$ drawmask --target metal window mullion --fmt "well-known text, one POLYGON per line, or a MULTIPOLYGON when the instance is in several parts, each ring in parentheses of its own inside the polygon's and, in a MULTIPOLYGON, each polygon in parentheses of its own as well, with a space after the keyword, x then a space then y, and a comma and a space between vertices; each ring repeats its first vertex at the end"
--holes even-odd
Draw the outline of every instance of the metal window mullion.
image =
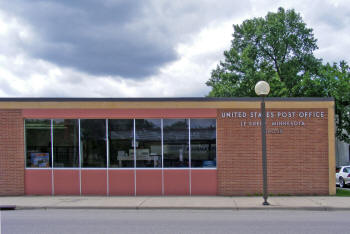
POLYGON ((191 168, 191 141, 190 126, 191 126, 190 119, 188 119, 188 132, 189 138, 188 142, 189 146, 189 153, 188 151, 189 157, 189 168, 191 168))
POLYGON ((136 188, 136 182, 137 184, 136 175, 136 121, 137 120, 133 119, 133 133, 134 137, 133 135, 134 149, 134 195, 136 196, 137 193, 136 188))
POLYGON ((106 160, 107 174, 107 196, 109 196, 109 143, 108 126, 108 119, 106 119, 106 155, 107 159, 106 157, 107 162, 106 160))
POLYGON ((188 151, 189 157, 189 170, 190 168, 189 173, 189 192, 191 196, 191 134, 190 130, 191 126, 191 122, 189 118, 188 120, 188 129, 189 139, 188 143, 189 145, 189 153, 188 151))
POLYGON ((161 119, 161 158, 162 166, 161 164, 162 178, 162 195, 164 195, 164 144, 163 129, 163 119, 161 119))
POLYGON ((80 196, 82 193, 81 177, 81 160, 82 162, 81 157, 81 132, 80 119, 78 119, 78 133, 79 141, 78 139, 79 155, 79 161, 78 159, 79 163, 79 186, 80 196))
POLYGON ((51 119, 50 122, 50 127, 51 133, 50 131, 51 141, 51 162, 52 160, 51 167, 51 175, 52 191, 52 195, 54 195, 54 172, 53 167, 54 169, 54 164, 53 147, 53 119, 51 119))

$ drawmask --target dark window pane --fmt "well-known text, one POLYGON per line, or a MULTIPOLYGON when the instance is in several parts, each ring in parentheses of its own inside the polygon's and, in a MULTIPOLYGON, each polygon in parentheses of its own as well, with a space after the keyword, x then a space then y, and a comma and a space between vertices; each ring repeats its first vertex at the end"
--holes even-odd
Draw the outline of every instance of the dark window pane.
POLYGON ((163 125, 164 159, 164 167, 188 167, 188 144, 189 138, 188 123, 188 119, 163 119, 163 125))
POLYGON ((74 119, 54 119, 53 122, 53 137, 54 167, 79 167, 79 133, 78 120, 74 119))
POLYGON ((109 166, 114 168, 118 167, 122 167, 133 168, 134 166, 134 150, 133 137, 134 133, 133 120, 131 119, 110 119, 108 122, 109 151, 110 162, 109 166))
POLYGON ((51 124, 50 120, 32 119, 26 119, 25 122, 26 151, 26 161, 27 167, 42 167, 44 168, 51 167, 51 124))
POLYGON ((106 120, 102 119, 85 119, 80 121, 81 135, 81 147, 82 167, 93 167, 97 168, 106 167, 106 120))
POLYGON ((191 139, 191 167, 216 167, 216 119, 191 119, 190 125, 191 139))
POLYGON ((161 119, 137 119, 136 122, 136 163, 137 167, 161 167, 161 119))

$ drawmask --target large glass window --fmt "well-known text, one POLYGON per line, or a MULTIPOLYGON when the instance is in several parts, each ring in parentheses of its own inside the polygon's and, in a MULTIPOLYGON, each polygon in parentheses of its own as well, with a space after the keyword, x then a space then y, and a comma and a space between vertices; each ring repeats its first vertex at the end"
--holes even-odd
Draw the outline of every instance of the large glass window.
POLYGON ((79 167, 79 133, 78 120, 74 119, 54 119, 53 122, 53 147, 54 163, 54 167, 79 167))
POLYGON ((191 119, 190 125, 191 139, 191 167, 216 167, 216 119, 191 119))
POLYGON ((84 119, 80 121, 81 139, 80 148, 81 146, 82 167, 91 167, 100 168, 106 167, 106 120, 102 119, 84 119))
POLYGON ((42 168, 46 168, 51 167, 52 162, 51 161, 51 120, 35 119, 26 119, 25 122, 25 127, 26 149, 26 161, 27 167, 42 168))
MULTIPOLYGON (((189 135, 191 142, 191 168, 216 167, 216 119, 126 119, 108 119, 109 167, 114 168, 134 168, 134 151, 136 147, 136 168, 170 168, 189 167, 189 135), (162 158, 162 131, 163 133, 163 161, 162 158), (136 134, 134 140, 134 129, 136 134)), ((53 148, 53 167, 79 167, 79 120, 75 119, 26 119, 25 124, 26 150, 26 166, 46 168, 51 167, 51 154, 53 148), (51 142, 51 132, 53 137, 51 142)), ((106 119, 82 119, 80 123, 80 142, 81 166, 88 168, 107 168, 106 129, 106 119)))
POLYGON ((134 119, 109 119, 108 122, 109 151, 109 156, 110 162, 109 167, 134 167, 134 138, 133 140, 134 132, 134 119))
POLYGON ((161 134, 161 119, 135 119, 136 125, 136 167, 162 167, 161 134))
POLYGON ((189 167, 188 148, 189 135, 188 124, 188 119, 163 119, 163 141, 164 147, 163 145, 164 161, 164 167, 189 167))

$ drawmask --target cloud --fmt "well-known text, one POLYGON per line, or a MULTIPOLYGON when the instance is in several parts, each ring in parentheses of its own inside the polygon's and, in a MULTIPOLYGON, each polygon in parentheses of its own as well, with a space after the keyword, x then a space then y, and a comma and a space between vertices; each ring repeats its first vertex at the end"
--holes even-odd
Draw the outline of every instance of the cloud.
POLYGON ((318 40, 319 50, 315 51, 315 55, 327 62, 333 63, 342 60, 350 61, 350 55, 347 50, 350 46, 350 29, 348 26, 350 23, 350 6, 347 1, 343 1, 333 0, 328 2, 319 0, 313 3, 308 7, 302 9, 305 21, 307 22, 309 27, 313 28, 315 36, 318 40))
POLYGON ((184 2, 147 0, 142 1, 116 0, 118 1, 106 0, 97 1, 87 0, 68 1, 59 0, 33 1, 13 0, 0 3, 1 9, 14 18, 30 26, 35 39, 30 41, 17 41, 16 45, 32 57, 50 62, 59 66, 68 67, 94 75, 101 75, 120 76, 131 79, 144 78, 158 73, 160 67, 178 59, 175 48, 178 43, 186 40, 188 36, 198 31, 215 17, 221 18, 226 17, 233 12, 239 15, 239 10, 244 8, 246 4, 235 5, 229 2, 222 4, 209 1, 188 1, 184 2), (228 11, 232 6, 236 6, 233 10, 228 11))
POLYGON ((336 0, 315 0, 311 1, 299 0, 288 1, 282 0, 267 0, 263 1, 257 0, 250 0, 251 7, 251 15, 246 18, 259 17, 264 17, 268 11, 275 12, 280 5, 286 9, 293 9, 301 15, 308 28, 312 28, 318 45, 319 49, 315 51, 315 56, 322 59, 326 62, 338 62, 341 60, 345 60, 350 62, 350 55, 346 49, 350 47, 350 29, 348 26, 350 23, 350 6, 348 1, 336 0))
POLYGON ((154 97, 195 96, 204 96, 209 92, 209 88, 204 85, 205 81, 209 79, 211 70, 215 67, 218 60, 222 56, 223 50, 229 47, 231 36, 232 27, 231 23, 235 19, 231 19, 224 22, 215 22, 208 25, 199 32, 189 37, 187 41, 177 45, 175 51, 179 58, 175 61, 169 63, 159 69, 159 73, 142 80, 129 79, 119 76, 96 76, 69 68, 61 67, 47 61, 20 54, 0 56, 0 62, 5 69, 0 68, 0 81, 3 80, 3 83, 0 82, 0 93, 7 94, 2 96, 16 96, 27 97, 31 96, 42 97, 154 97))
POLYGON ((343 25, 349 22, 350 6, 340 0, 290 1, 276 0, 224 1, 199 0, 175 1, 150 0, 140 1, 102 0, 97 3, 93 1, 14 0, 0 2, 0 96, 23 97, 171 97, 206 96, 211 89, 204 84, 210 77, 211 72, 223 58, 223 51, 229 49, 233 31, 232 24, 241 24, 243 20, 255 17, 264 17, 268 11, 276 12, 278 7, 282 6, 286 9, 293 8, 300 13, 307 26, 314 29, 315 36, 318 40, 319 50, 315 51, 316 56, 330 62, 334 62, 343 59, 350 61, 350 56, 345 49, 350 47, 350 28, 343 25))
MULTIPOLYGON (((223 49, 229 45, 231 30, 231 23, 225 23, 226 29, 222 29, 222 24, 218 18, 212 19, 215 14, 207 12, 208 8, 200 10, 205 16, 191 21, 193 7, 187 6, 182 17, 177 15, 169 9, 165 12, 155 9, 161 12, 155 19, 144 19, 146 25, 154 22, 162 25, 166 34, 175 36, 166 40, 171 43, 171 49, 178 58, 163 64, 157 64, 156 71, 149 75, 143 73, 144 79, 129 79, 123 75, 109 74, 96 74, 87 69, 80 68, 75 64, 64 66, 57 62, 57 58, 49 59, 45 56, 39 56, 41 52, 45 54, 56 46, 59 58, 59 51, 70 50, 70 43, 47 46, 60 37, 51 36, 52 31, 45 32, 49 27, 42 23, 38 30, 36 22, 40 20, 37 15, 30 15, 26 17, 19 17, 15 14, 0 11, 0 22, 4 22, 0 36, 1 40, 5 42, 0 45, 0 61, 2 65, 0 69, 0 96, 15 96, 26 97, 30 96, 63 97, 77 96, 84 97, 139 97, 146 96, 151 97, 174 96, 205 96, 209 89, 203 84, 209 78, 210 68, 220 57, 223 49), (198 21, 205 20, 206 22, 212 20, 212 23, 199 27, 198 21), (161 22, 162 14, 167 16, 168 22, 161 22), (173 20, 170 16, 179 18, 173 20), (166 27, 169 22, 172 27, 166 27), (24 20, 28 17, 32 20, 24 20), (223 47, 223 38, 225 42, 223 47)), ((139 67, 132 58, 132 53, 128 53, 126 59, 133 60, 132 70, 140 70, 140 66, 147 66, 147 59, 143 58, 139 67)), ((157 31, 149 32, 149 37, 154 36, 153 40, 159 49, 166 50, 156 41, 157 31)), ((80 59, 90 59, 83 50, 80 59)), ((94 59, 105 61, 105 56, 101 56, 94 59)), ((12 10, 16 12, 20 12, 23 6, 12 10)), ((175 4, 168 8, 176 8, 175 4)), ((156 6, 161 9, 165 7, 156 6)))
MULTIPOLYGON (((89 1, 35 1, 8 1, 1 7, 24 22, 30 25, 37 39, 29 43, 23 43, 19 44, 30 56, 49 61, 60 66, 70 67, 96 75, 118 75, 135 78, 147 76, 155 72, 157 67, 169 61, 176 59, 176 54, 172 51, 171 44, 163 38, 156 38, 157 43, 153 43, 152 38, 144 34, 146 30, 135 30, 141 23, 136 16, 143 15, 142 4, 135 1, 121 1, 115 2, 107 1, 103 2, 89 1)), ((158 35, 158 37, 165 37, 165 35, 158 35)))

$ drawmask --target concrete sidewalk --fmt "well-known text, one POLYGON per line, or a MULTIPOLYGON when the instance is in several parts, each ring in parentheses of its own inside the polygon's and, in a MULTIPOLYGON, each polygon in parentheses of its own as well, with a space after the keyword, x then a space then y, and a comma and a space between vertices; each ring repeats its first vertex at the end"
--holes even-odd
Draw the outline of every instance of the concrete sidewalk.
POLYGON ((108 197, 104 196, 12 196, 10 197, 0 197, 0 207, 14 206, 18 209, 215 209, 238 210, 270 209, 289 210, 350 210, 350 197, 320 196, 293 196, 269 197, 270 206, 262 206, 263 201, 262 197, 235 197, 213 196, 147 196, 129 196, 131 197, 115 196, 108 197))

